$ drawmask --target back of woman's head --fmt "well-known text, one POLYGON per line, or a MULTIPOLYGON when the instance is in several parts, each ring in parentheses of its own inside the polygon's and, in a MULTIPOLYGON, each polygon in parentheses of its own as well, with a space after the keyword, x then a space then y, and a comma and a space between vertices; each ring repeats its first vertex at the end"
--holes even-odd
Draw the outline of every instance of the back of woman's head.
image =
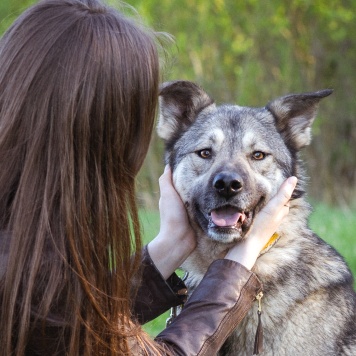
MULTIPOLYGON (((158 74, 156 49, 150 35, 122 15, 105 7, 95 0, 50 0, 41 2, 20 17, 2 39, 0 57, 1 69, 0 73, 1 123, 6 126, 17 126, 17 135, 24 135, 27 142, 31 133, 36 140, 40 139, 40 132, 48 133, 51 129, 57 133, 57 140, 67 139, 61 153, 67 145, 68 135, 78 135, 74 139, 90 139, 89 135, 109 134, 105 138, 109 147, 115 142, 118 157, 124 157, 130 173, 136 174, 147 148, 147 142, 152 124, 151 118, 157 99, 157 86, 158 74), (147 108, 152 111, 143 113, 147 108), (114 130, 119 126, 121 130, 114 130), (49 106, 51 111, 46 111, 49 106), (13 123, 18 118, 19 122, 13 123)), ((99 136, 89 142, 97 144, 99 136)))
POLYGON ((0 343, 10 355, 13 346, 20 355, 24 350, 26 343, 31 337, 29 323, 42 319, 55 308, 61 311, 64 319, 66 342, 72 354, 84 346, 94 354, 112 349, 125 351, 126 341, 115 336, 120 331, 123 337, 128 331, 121 325, 127 322, 130 278, 137 265, 130 260, 133 248, 141 246, 134 190, 134 179, 145 157, 153 126, 158 94, 158 59, 154 37, 150 32, 119 13, 95 0, 49 0, 40 2, 20 16, 5 34, 0 43, 0 231, 6 231, 11 241, 9 251, 4 251, 8 259, 6 273, 0 273, 2 301, 1 321, 0 343))

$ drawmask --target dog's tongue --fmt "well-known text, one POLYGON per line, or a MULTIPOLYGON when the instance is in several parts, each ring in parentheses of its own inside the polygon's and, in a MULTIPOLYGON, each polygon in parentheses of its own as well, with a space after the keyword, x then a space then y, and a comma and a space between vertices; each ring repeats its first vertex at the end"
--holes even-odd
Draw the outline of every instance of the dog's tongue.
POLYGON ((224 207, 226 208, 221 208, 216 210, 212 210, 211 212, 211 216, 212 222, 216 225, 220 227, 224 227, 233 226, 240 222, 241 225, 245 219, 245 214, 238 212, 235 208, 229 207, 224 207))

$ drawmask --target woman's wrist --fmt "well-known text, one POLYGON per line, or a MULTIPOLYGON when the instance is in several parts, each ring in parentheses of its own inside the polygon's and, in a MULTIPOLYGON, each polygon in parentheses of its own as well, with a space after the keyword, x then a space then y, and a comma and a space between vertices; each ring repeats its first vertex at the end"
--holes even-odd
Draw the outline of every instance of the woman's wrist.
POLYGON ((155 239, 152 240, 148 245, 148 251, 153 262, 158 270, 162 275, 165 280, 185 261, 187 257, 191 254, 195 247, 195 240, 191 238, 183 238, 178 241, 170 236, 160 232, 155 239))
POLYGON ((236 245, 229 250, 224 259, 229 259, 239 263, 248 269, 251 270, 255 263, 259 255, 260 250, 256 245, 252 239, 247 238, 236 245))

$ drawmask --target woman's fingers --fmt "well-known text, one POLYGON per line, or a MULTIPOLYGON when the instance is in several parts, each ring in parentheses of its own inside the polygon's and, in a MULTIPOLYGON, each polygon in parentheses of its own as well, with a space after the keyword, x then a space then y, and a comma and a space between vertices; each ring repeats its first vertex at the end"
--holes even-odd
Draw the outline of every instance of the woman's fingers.
POLYGON ((159 180, 160 194, 161 198, 172 193, 172 182, 171 171, 168 165, 166 165, 164 171, 164 173, 160 176, 159 180))
POLYGON ((287 179, 281 186, 279 190, 274 198, 277 200, 277 204, 289 205, 289 202, 291 198, 293 192, 296 186, 297 182, 297 178, 293 176, 287 179))
POLYGON ((185 208, 183 203, 179 195, 173 186, 171 170, 168 165, 165 168, 164 172, 159 179, 160 195, 159 205, 161 216, 161 220, 167 217, 170 220, 169 223, 175 222, 177 219, 179 223, 182 219, 183 221, 188 220, 187 217, 185 208))
POLYGON ((175 189, 172 180, 172 174, 170 168, 166 166, 163 175, 159 178, 160 194, 159 208, 160 212, 160 231, 156 238, 149 243, 148 248, 151 257, 157 268, 166 279, 175 269, 179 267, 193 250, 196 244, 195 235, 193 230, 190 225, 187 213, 184 205, 179 195, 175 189))
POLYGON ((249 269, 253 267, 260 252, 280 225, 285 217, 289 212, 289 203, 294 189, 297 183, 297 177, 290 177, 282 184, 277 193, 256 216, 252 226, 245 239, 230 249, 225 258, 234 260, 242 264, 249 269))
POLYGON ((278 226, 284 216, 288 214, 289 210, 290 202, 291 197, 297 183, 297 178, 293 176, 289 178, 282 184, 277 193, 267 204, 261 211, 260 213, 270 215, 275 222, 278 226))

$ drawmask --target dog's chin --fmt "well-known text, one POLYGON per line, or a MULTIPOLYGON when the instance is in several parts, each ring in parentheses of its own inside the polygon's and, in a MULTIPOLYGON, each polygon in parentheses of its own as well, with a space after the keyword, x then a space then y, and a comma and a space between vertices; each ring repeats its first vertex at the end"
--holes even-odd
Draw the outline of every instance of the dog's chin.
POLYGON ((207 235, 211 240, 224 244, 236 243, 243 239, 245 235, 246 234, 242 231, 241 227, 233 227, 235 226, 227 227, 209 226, 207 229, 207 235))
POLYGON ((211 240, 225 244, 236 243, 244 239, 246 234, 249 230, 252 224, 254 215, 251 211, 248 215, 248 218, 242 223, 238 222, 232 226, 226 226, 222 227, 215 224, 210 220, 206 228, 206 234, 211 240))

